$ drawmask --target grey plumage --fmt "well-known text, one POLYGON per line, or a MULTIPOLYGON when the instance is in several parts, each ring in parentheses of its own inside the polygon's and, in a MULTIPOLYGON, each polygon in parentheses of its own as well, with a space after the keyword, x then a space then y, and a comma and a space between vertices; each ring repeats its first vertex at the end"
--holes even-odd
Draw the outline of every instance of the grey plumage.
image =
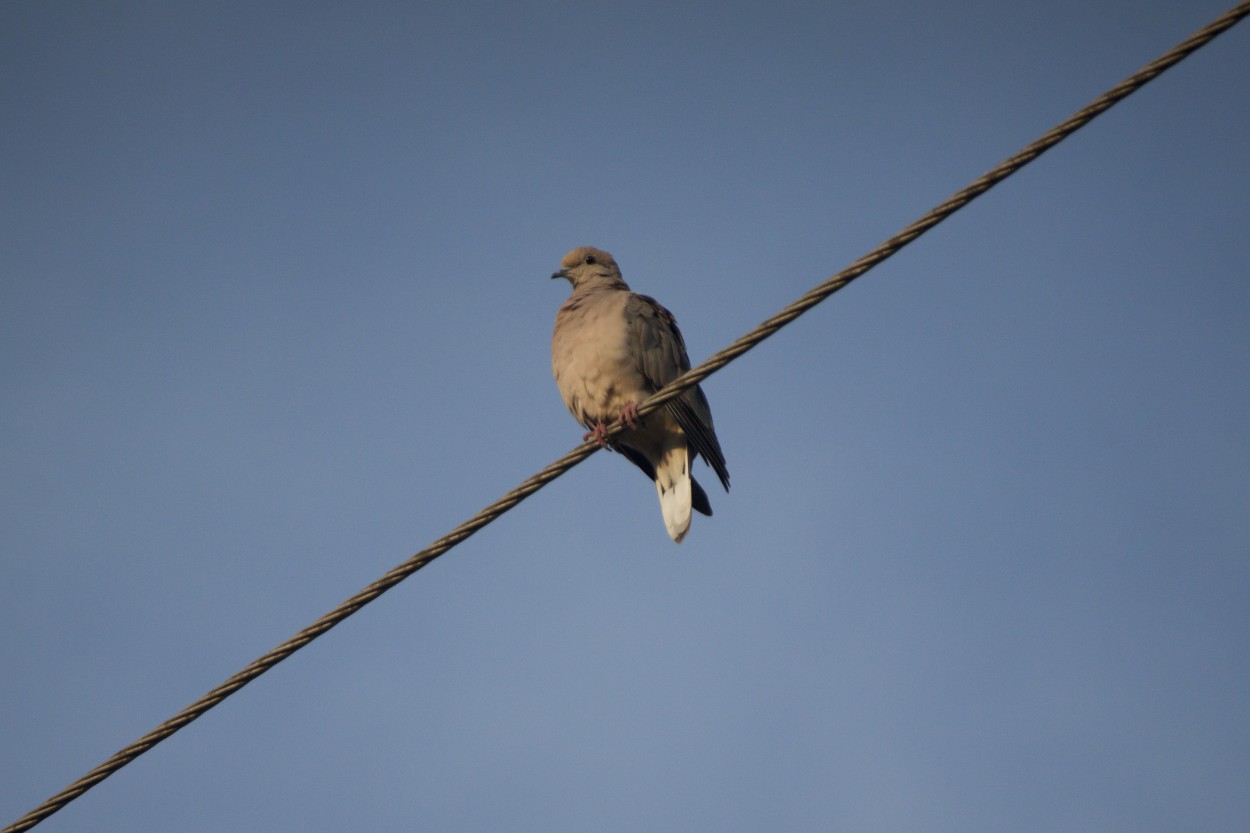
MULTIPOLYGON (((561 269, 552 276, 568 279, 574 291, 557 313, 552 343, 553 374, 566 405, 579 422, 596 434, 620 417, 631 424, 633 408, 691 367, 684 342, 673 315, 652 298, 631 292, 611 254, 592 247, 581 247, 564 256, 561 269)), ((679 543, 688 531, 691 508, 705 515, 713 514, 707 495, 690 474, 690 463, 700 454, 714 470, 726 491, 729 487, 729 476, 705 395, 697 384, 616 436, 608 445, 628 458, 655 482, 668 532, 679 543)))

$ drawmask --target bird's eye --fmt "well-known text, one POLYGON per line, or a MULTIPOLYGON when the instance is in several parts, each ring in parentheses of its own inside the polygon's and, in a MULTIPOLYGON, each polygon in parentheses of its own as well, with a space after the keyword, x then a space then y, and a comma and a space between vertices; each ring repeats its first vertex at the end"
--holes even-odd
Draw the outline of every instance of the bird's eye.
POLYGON ((593 255, 586 255, 584 262, 589 265, 596 264, 597 261, 593 255))

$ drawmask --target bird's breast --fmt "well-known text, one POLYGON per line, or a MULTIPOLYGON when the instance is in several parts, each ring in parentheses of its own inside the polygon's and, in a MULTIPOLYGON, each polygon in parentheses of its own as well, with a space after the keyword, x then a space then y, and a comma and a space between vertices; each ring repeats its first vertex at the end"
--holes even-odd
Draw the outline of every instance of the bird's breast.
POLYGON ((552 343, 553 374, 565 403, 577 419, 585 425, 615 420, 628 403, 640 403, 650 392, 627 345, 628 334, 623 315, 623 297, 618 304, 616 298, 593 299, 597 303, 589 303, 575 295, 558 311, 552 343))

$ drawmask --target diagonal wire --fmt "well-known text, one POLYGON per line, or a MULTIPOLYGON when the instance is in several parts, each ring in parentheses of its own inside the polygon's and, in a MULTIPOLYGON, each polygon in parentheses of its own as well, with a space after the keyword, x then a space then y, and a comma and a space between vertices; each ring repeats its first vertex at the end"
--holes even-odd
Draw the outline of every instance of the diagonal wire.
MULTIPOLYGON (((1005 160, 870 252, 656 393, 637 408, 640 416, 651 412, 695 383, 705 379, 895 253, 1123 99, 1250 14, 1250 0, 1245 0, 1106 92, 1016 154, 1005 160)), ((421 568, 454 547, 595 452, 600 447, 591 440, 575 448, 423 550, 418 552, 293 636, 253 662, 189 706, 69 785, 0 833, 15 833, 28 830, 185 726, 421 568)), ((619 434, 623 427, 618 421, 608 431, 608 436, 619 434)))

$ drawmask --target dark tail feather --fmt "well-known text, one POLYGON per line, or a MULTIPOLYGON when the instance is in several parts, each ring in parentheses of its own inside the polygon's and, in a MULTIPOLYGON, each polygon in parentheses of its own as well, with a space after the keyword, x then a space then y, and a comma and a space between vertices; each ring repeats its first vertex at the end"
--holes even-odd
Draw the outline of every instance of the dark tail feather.
POLYGON ((691 481, 691 488, 692 508, 698 512, 706 516, 712 516, 713 512, 707 495, 699 483, 692 476, 691 481))
MULTIPOLYGON (((729 477, 723 453, 713 429, 701 420, 687 402, 679 398, 665 403, 664 407, 680 426, 685 433, 691 449, 698 455, 702 455, 705 460, 712 467, 725 490, 729 491, 729 477)), ((697 395, 702 396, 701 392, 696 388, 697 395)), ((706 398, 702 400, 706 410, 706 398)))

